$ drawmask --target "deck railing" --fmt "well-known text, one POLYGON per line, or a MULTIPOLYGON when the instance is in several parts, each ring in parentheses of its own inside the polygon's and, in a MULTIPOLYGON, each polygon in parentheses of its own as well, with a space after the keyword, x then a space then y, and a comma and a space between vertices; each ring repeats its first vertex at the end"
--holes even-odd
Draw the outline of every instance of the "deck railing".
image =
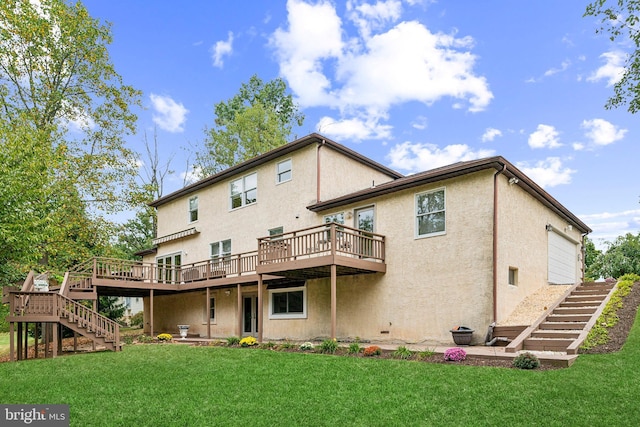
POLYGON ((65 318, 99 337, 104 337, 106 341, 112 341, 119 344, 119 327, 118 323, 75 301, 57 293, 47 292, 21 292, 11 292, 10 303, 10 315, 17 317, 38 317, 65 318))
POLYGON ((325 255, 339 255, 379 262, 384 262, 385 256, 385 238, 381 235, 335 223, 327 224, 258 239, 258 261, 259 265, 291 261, 299 259, 325 255))

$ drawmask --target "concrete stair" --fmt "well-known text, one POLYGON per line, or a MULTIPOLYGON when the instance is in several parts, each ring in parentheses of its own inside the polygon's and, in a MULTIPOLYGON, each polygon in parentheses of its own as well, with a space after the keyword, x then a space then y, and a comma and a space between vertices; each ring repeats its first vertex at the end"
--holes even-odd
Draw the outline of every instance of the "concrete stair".
POLYGON ((552 307, 536 322, 530 327, 524 330, 520 336, 507 346, 505 351, 514 352, 522 350, 535 351, 545 351, 562 352, 568 354, 576 354, 579 347, 586 337, 589 331, 601 313, 616 285, 608 283, 587 283, 574 287, 559 301, 552 307))

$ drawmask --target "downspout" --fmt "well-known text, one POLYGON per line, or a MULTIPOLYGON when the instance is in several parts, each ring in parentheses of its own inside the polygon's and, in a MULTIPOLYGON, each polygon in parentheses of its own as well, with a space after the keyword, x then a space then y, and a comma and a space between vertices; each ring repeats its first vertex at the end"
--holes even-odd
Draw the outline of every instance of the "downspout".
POLYGON ((506 164, 503 165, 503 169, 494 174, 494 184, 493 207, 493 322, 497 323, 497 289, 498 285, 497 281, 498 275, 497 269, 498 243, 498 200, 497 177, 505 172, 507 168, 506 164))
POLYGON ((317 190, 316 199, 316 203, 320 202, 321 201, 320 196, 321 198, 321 176, 320 178, 321 170, 321 161, 320 154, 321 148, 326 143, 325 139, 322 139, 321 143, 319 145, 318 143, 317 152, 317 162, 316 169, 317 179, 316 186, 317 190))
POLYGON ((581 264, 581 283, 585 283, 586 265, 586 256, 585 239, 588 233, 582 233, 581 236, 581 253, 582 257, 581 264))

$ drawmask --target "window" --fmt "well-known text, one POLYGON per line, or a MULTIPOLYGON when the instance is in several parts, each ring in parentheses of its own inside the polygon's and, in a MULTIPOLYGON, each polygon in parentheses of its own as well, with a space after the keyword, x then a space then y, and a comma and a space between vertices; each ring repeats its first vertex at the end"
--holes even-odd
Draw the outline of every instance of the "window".
POLYGON ((198 198, 197 196, 189 199, 189 222, 194 222, 198 220, 198 198))
POLYGON ((269 290, 269 306, 270 304, 269 315, 269 319, 289 319, 293 318, 298 319, 303 318, 307 318, 306 311, 307 302, 306 299, 306 286, 301 286, 297 287, 294 287, 269 290))
POLYGON ((416 233, 418 237, 440 235, 445 233, 445 189, 438 190, 422 193, 416 195, 416 233))
MULTIPOLYGON (((282 226, 271 229, 269 229, 269 236, 274 236, 283 234, 284 232, 284 227, 282 226)), ((280 236, 279 236, 279 238, 283 238, 280 236)))
MULTIPOLYGON (((324 221, 326 224, 334 222, 338 224, 344 224, 344 212, 339 212, 341 213, 337 213, 329 215, 324 216, 324 221)), ((326 239, 327 241, 331 239, 331 233, 329 229, 326 232, 326 239)), ((337 228, 340 229, 344 229, 342 228, 337 228)))
POLYGON ((231 253, 231 240, 230 239, 218 242, 211 243, 211 259, 225 259, 230 257, 231 253))
POLYGON ((211 297, 210 300, 210 304, 209 317, 213 323, 215 320, 215 297, 211 297))
POLYGON ((281 162, 277 164, 276 169, 276 183, 280 183, 292 180, 292 162, 290 158, 286 160, 281 162))
POLYGON ((231 182, 230 187, 230 197, 231 209, 233 209, 255 203, 257 200, 257 173, 253 173, 231 182))
POLYGON ((508 277, 509 285, 517 286, 518 284, 518 269, 513 267, 509 267, 509 273, 508 277))

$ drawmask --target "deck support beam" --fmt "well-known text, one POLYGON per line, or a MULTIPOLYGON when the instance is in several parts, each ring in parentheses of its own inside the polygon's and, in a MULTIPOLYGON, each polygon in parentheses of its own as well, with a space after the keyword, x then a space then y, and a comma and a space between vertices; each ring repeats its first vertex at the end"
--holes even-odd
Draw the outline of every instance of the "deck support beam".
POLYGON ((331 339, 336 339, 337 331, 337 272, 337 268, 336 264, 331 264, 331 293, 330 297, 331 301, 331 339))
POLYGON ((15 361, 15 357, 14 353, 15 349, 15 335, 14 337, 15 331, 15 324, 14 322, 10 322, 9 328, 10 338, 10 360, 11 362, 15 361))
POLYGON ((206 289, 206 302, 207 324, 207 338, 211 340, 211 306, 210 289, 208 286, 206 289))
POLYGON ((258 277, 258 286, 257 309, 257 329, 258 327, 257 336, 258 334, 257 341, 262 343, 263 339, 263 328, 264 324, 263 319, 263 279, 261 273, 258 277))
POLYGON ((150 336, 153 337, 154 335, 154 291, 152 288, 150 291, 150 302, 149 307, 150 307, 149 311, 150 323, 150 336))
POLYGON ((236 336, 241 337, 242 335, 242 304, 243 300, 242 293, 242 289, 240 284, 237 284, 237 308, 236 331, 236 336))

